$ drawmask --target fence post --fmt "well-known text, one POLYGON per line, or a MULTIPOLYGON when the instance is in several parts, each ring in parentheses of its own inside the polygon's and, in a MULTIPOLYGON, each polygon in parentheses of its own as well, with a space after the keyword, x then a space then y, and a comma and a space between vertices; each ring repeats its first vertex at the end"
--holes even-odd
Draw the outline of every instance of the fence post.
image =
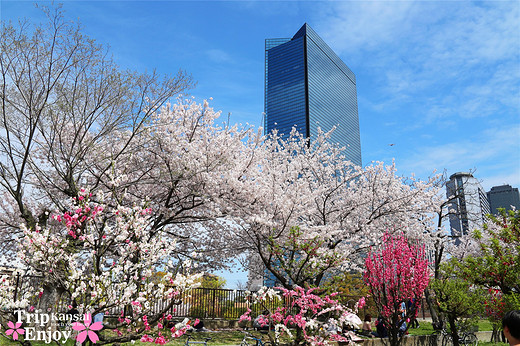
POLYGON ((217 316, 216 307, 216 293, 215 295, 216 289, 212 289, 212 307, 213 305, 212 311, 213 309, 212 317, 216 317, 217 316))

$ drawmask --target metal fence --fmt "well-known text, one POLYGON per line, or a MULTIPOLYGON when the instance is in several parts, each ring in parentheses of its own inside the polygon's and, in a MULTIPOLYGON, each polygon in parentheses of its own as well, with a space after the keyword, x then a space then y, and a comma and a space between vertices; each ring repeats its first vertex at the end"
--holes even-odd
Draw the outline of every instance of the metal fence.
MULTIPOLYGON (((251 304, 251 292, 242 290, 203 288, 195 288, 181 294, 181 296, 175 298, 175 302, 165 313, 177 317, 188 317, 210 319, 229 319, 236 320, 250 308, 254 317, 262 312, 262 307, 257 304, 251 304)), ((36 288, 40 286, 41 282, 41 277, 35 276, 21 275, 18 273, 10 277, 15 287, 13 294, 14 300, 21 297, 32 288, 36 288)), ((68 293, 63 293, 54 307, 54 311, 59 312, 67 312, 72 304, 72 299, 68 293)), ((164 299, 160 299, 150 302, 151 310, 155 313, 165 310, 173 301, 164 299)), ((35 296, 31 297, 30 304, 40 309, 37 291, 35 296)), ((121 313, 120 309, 110 308, 107 312, 108 315, 119 316, 121 313)), ((270 310, 277 306, 282 306, 283 302, 272 302, 267 304, 270 310)), ((78 301, 76 302, 85 304, 86 302, 78 301)))
MULTIPOLYGON (((254 317, 262 313, 264 308, 258 304, 251 304, 251 292, 241 290, 202 288, 195 288, 175 299, 177 302, 165 313, 177 317, 183 317, 207 319, 222 319, 237 320, 249 307, 252 311, 251 315, 254 317)), ((37 287, 40 278, 32 276, 22 276, 18 275, 11 278, 16 284, 16 288, 14 292, 14 298, 21 296, 28 287, 37 287)), ((55 307, 55 311, 60 312, 66 312, 71 304, 70 296, 64 294, 55 307)), ((156 313, 164 310, 172 301, 160 299, 151 303, 153 312, 156 313)), ((291 301, 287 300, 274 300, 265 303, 270 311, 278 307, 291 305, 291 301)), ((362 317, 368 313, 375 317, 377 312, 372 301, 368 299, 367 304, 359 313, 362 317)), ((360 296, 345 296, 339 297, 341 301, 346 302, 348 307, 353 308, 354 304, 359 300, 360 296)), ((423 318, 430 317, 428 306, 425 299, 423 299, 419 313, 418 318, 423 318)), ((121 312, 119 309, 109 309, 108 315, 118 316, 121 312)), ((31 303, 38 308, 36 299, 31 303)))

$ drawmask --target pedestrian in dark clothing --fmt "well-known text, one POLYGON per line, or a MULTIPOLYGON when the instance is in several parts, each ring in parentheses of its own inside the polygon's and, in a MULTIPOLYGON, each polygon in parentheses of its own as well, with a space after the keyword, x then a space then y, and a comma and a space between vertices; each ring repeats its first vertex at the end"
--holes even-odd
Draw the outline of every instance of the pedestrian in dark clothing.
POLYGON ((374 334, 376 337, 383 338, 388 337, 388 333, 387 328, 384 323, 382 316, 379 316, 375 323, 376 325, 376 333, 374 334))
MULTIPOLYGON (((407 306, 408 311, 416 311, 417 307, 415 304, 415 299, 413 298, 409 300, 408 301, 408 308, 407 306)), ((410 328, 419 328, 419 323, 415 317, 416 313, 413 317, 412 315, 410 318, 410 328)))

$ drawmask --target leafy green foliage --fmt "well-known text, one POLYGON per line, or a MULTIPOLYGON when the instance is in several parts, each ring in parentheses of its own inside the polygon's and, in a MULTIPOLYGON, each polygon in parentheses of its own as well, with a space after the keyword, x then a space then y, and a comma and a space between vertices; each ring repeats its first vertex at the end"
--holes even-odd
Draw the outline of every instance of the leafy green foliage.
POLYGON ((201 280, 201 286, 199 287, 206 288, 218 289, 222 289, 224 288, 226 284, 226 280, 222 277, 216 275, 210 274, 204 274, 201 280))
POLYGON ((479 256, 470 256, 464 259, 459 265, 463 277, 471 281, 476 284, 490 288, 499 287, 503 294, 508 295, 514 292, 520 292, 520 211, 506 211, 503 209, 499 209, 500 216, 489 215, 491 223, 484 227, 487 234, 489 234, 489 238, 484 237, 483 232, 476 231, 474 236, 479 243, 482 254, 479 256))
POLYGON ((478 316, 483 310, 483 304, 485 300, 485 296, 483 290, 474 286, 471 282, 461 278, 457 261, 453 259, 449 262, 441 265, 440 278, 434 279, 430 282, 430 288, 434 291, 439 311, 447 318, 454 345, 458 346, 458 338, 460 331, 460 324, 464 324, 469 318, 478 316))
POLYGON ((473 235, 479 246, 480 254, 468 256, 461 260, 452 259, 450 263, 444 266, 444 279, 437 280, 432 284, 440 304, 439 310, 446 313, 449 319, 474 313, 483 311, 489 319, 493 326, 493 340, 497 341, 501 324, 501 318, 506 311, 520 308, 520 300, 517 292, 520 292, 520 211, 499 209, 499 216, 488 215, 490 223, 484 226, 484 231, 475 231, 473 235), (473 297, 475 292, 479 292, 479 297, 473 297), (464 295, 471 289, 467 297, 464 295))
POLYGON ((200 280, 200 287, 203 290, 198 290, 196 294, 192 295, 189 299, 191 304, 190 311, 190 316, 203 319, 206 318, 226 315, 230 315, 229 311, 233 309, 233 305, 235 302, 231 301, 227 301, 227 296, 224 290, 220 290, 225 286, 226 282, 224 278, 211 274, 204 274, 200 280))
POLYGON ((325 290, 326 294, 330 294, 335 292, 339 292, 339 300, 343 303, 347 303, 342 301, 346 297, 360 297, 365 296, 369 293, 368 286, 363 281, 361 273, 350 273, 346 272, 339 275, 334 276, 323 283, 320 287, 325 290))
POLYGON ((338 293, 338 295, 334 298, 339 301, 341 304, 350 308, 354 308, 355 305, 361 297, 366 297, 366 304, 362 310, 360 308, 359 315, 362 316, 369 314, 372 316, 377 316, 377 309, 373 300, 369 295, 369 289, 365 282, 363 281, 361 273, 352 273, 346 272, 339 275, 334 276, 326 280, 319 288, 326 294, 329 295, 333 293, 338 293))

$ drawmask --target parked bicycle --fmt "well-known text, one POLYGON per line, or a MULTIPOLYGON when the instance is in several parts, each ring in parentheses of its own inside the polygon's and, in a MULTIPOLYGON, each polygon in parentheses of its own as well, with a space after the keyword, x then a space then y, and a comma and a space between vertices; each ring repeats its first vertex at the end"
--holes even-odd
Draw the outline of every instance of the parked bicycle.
POLYGON ((212 339, 209 337, 207 337, 203 340, 205 341, 190 341, 190 338, 193 336, 190 334, 186 334, 187 336, 187 338, 184 344, 184 346, 197 345, 202 345, 207 346, 207 342, 212 339))
MULTIPOLYGON (((475 333, 470 331, 465 331, 467 332, 460 332, 459 339, 459 345, 476 346, 478 345, 478 339, 475 333)), ((452 334, 445 329, 442 329, 441 332, 442 337, 441 342, 441 346, 452 346, 453 344, 453 339, 452 334)))
POLYGON ((271 342, 263 342, 261 338, 258 338, 249 333, 245 331, 241 331, 245 334, 240 346, 272 346, 271 342))

